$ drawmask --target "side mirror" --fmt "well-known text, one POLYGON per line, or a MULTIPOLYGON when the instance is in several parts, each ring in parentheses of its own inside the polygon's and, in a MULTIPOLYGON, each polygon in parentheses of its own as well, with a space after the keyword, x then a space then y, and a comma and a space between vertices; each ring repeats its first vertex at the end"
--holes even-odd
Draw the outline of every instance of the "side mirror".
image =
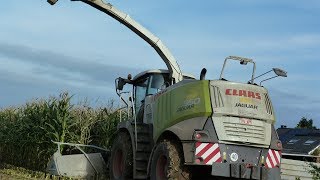
POLYGON ((255 79, 256 79, 265 75, 273 71, 276 75, 272 77, 265 79, 261 81, 260 82, 260 87, 263 81, 264 82, 269 80, 280 76, 281 77, 287 77, 287 72, 279 68, 272 68, 272 70, 266 72, 254 78, 255 79))
POLYGON ((54 5, 58 0, 47 0, 47 1, 50 5, 54 5))
POLYGON ((116 89, 121 91, 122 90, 123 90, 124 85, 127 83, 132 84, 133 82, 132 83, 131 78, 129 79, 127 79, 119 77, 120 78, 115 79, 115 83, 116 89))
POLYGON ((116 88, 119 90, 123 90, 123 88, 126 83, 125 79, 124 79, 120 77, 118 78, 117 79, 116 84, 116 88))
POLYGON ((273 68, 274 73, 279 76, 286 77, 287 77, 287 72, 281 69, 277 68, 273 68))

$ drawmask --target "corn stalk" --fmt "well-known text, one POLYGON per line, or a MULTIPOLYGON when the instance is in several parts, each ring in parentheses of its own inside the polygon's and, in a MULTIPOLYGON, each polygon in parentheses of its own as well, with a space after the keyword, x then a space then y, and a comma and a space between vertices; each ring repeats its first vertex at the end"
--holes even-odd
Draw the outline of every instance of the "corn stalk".
MULTIPOLYGON (((55 145, 51 141, 67 142, 89 144, 105 147, 110 147, 111 138, 115 131, 118 120, 118 113, 114 111, 113 101, 111 101, 104 107, 98 107, 92 108, 87 101, 81 102, 76 105, 72 104, 72 97, 67 93, 61 93, 59 97, 51 97, 47 99, 39 99, 28 102, 25 105, 17 107, 9 107, 4 109, 0 109, 0 161, 9 164, 34 170, 44 171, 47 163, 51 155, 57 150, 55 145)), ((62 153, 67 153, 72 150, 62 147, 61 149, 62 153)))

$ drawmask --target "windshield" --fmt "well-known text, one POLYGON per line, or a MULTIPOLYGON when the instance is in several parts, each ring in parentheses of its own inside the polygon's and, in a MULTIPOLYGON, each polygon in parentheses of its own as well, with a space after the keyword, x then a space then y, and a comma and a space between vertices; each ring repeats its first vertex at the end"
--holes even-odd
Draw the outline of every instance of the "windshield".
POLYGON ((151 95, 155 94, 164 89, 168 86, 169 86, 168 80, 167 83, 163 74, 154 74, 150 76, 150 81, 147 93, 147 95, 151 95))

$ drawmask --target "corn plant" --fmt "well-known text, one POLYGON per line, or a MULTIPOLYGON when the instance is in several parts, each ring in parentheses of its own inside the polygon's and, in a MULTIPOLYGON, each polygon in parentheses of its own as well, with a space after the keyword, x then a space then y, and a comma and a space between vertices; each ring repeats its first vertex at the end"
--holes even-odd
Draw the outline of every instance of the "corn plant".
MULTIPOLYGON (((113 101, 110 101, 106 107, 96 107, 92 108, 88 102, 84 101, 76 104, 72 104, 72 97, 67 93, 62 93, 57 97, 51 97, 47 99, 37 99, 26 103, 25 105, 17 107, 9 107, 4 109, 0 109, 0 162, 2 162, 29 169, 44 171, 47 163, 50 157, 57 149, 56 145, 52 143, 52 141, 99 145, 97 146, 109 147, 119 119, 119 114, 115 109, 113 101)), ((66 152, 71 149, 62 146, 61 151, 66 152)))

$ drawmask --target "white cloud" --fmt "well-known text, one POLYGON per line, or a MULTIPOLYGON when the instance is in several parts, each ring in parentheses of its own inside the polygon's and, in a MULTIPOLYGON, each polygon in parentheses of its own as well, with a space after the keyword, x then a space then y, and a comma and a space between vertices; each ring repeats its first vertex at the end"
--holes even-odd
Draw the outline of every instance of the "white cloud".
POLYGON ((298 46, 319 46, 320 44, 320 34, 299 34, 301 35, 297 35, 292 37, 288 40, 290 44, 291 43, 296 44, 298 46))
MULTIPOLYGON (((279 97, 280 93, 271 91, 276 97, 274 105, 280 108, 280 119, 293 118, 291 114, 297 109, 297 117, 305 113, 315 114, 320 105, 311 98, 312 93, 320 90, 317 70, 320 44, 319 24, 317 20, 319 5, 319 1, 313 0, 307 2, 294 0, 260 2, 253 0, 218 2, 208 1, 195 4, 182 1, 172 1, 168 0, 159 2, 141 1, 112 1, 116 5, 144 24, 163 40, 173 53, 181 66, 184 72, 190 72, 198 76, 202 67, 206 67, 208 71, 208 79, 216 79, 220 72, 224 58, 229 55, 236 55, 253 58, 258 62, 258 73, 264 72, 272 67, 281 67, 288 71, 289 78, 273 80, 265 84, 267 87, 284 90, 286 92, 304 93, 309 96, 296 98, 285 94, 279 97)), ((7 58, 0 57, 0 77, 2 84, 15 82, 11 89, 2 86, 2 91, 6 91, 8 95, 16 93, 20 95, 16 102, 25 100, 25 96, 37 97, 38 93, 49 94, 65 88, 70 89, 74 92, 86 94, 91 93, 95 96, 105 95, 110 97, 114 95, 112 82, 116 74, 123 76, 130 72, 151 68, 165 68, 164 64, 152 48, 124 27, 112 19, 82 3, 65 1, 60 0, 58 4, 52 7, 44 1, 39 2, 31 1, 21 7, 21 1, 13 0, 8 7, 5 2, 0 2, 0 26, 2 31, 0 35, 0 46, 9 42, 15 46, 10 50, 2 51, 2 55, 7 58)), ((236 77, 240 72, 233 71, 236 77)), ((10 96, 6 102, 10 104, 10 96)))

